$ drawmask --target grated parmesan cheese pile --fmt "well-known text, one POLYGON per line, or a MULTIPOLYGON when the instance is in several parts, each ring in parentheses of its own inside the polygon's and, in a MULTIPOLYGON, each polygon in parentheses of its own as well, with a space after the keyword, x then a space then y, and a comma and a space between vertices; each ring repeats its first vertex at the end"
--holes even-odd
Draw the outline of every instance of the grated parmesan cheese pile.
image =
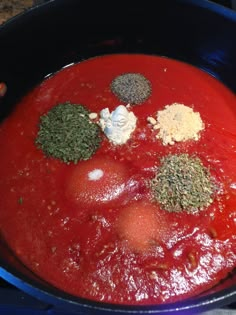
POLYGON ((192 108, 179 103, 174 103, 171 105, 166 105, 164 109, 157 112, 157 116, 156 119, 152 117, 148 117, 148 122, 152 125, 155 130, 160 130, 156 137, 161 139, 164 145, 172 145, 176 142, 184 141, 189 140, 199 140, 200 136, 199 132, 204 129, 204 124, 198 112, 194 112, 192 108))

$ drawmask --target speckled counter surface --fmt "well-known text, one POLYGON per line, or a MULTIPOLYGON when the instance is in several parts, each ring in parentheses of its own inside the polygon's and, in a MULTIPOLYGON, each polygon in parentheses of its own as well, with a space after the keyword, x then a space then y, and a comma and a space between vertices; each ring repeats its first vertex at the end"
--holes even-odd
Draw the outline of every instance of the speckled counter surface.
POLYGON ((28 8, 32 6, 34 2, 33 0, 0 0, 0 24, 4 23, 5 21, 14 16, 18 14, 28 8))

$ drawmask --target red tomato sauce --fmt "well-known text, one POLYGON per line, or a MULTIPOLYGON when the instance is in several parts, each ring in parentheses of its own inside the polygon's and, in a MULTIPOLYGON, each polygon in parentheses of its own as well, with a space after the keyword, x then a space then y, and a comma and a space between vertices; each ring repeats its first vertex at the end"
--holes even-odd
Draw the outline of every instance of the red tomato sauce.
POLYGON ((2 124, 0 130, 0 182, 1 188, 0 211, 0 227, 2 235, 23 263, 45 280, 59 288, 74 295, 104 302, 127 304, 147 304, 172 302, 196 295, 212 287, 231 272, 236 264, 236 97, 217 80, 199 69, 181 62, 162 57, 124 54, 96 57, 65 68, 48 78, 22 99, 12 114, 2 124), (42 151, 36 147, 35 142, 39 126, 39 118, 55 105, 68 101, 86 106, 93 112, 98 113, 107 106, 111 111, 122 103, 110 90, 111 81, 117 76, 127 72, 142 73, 152 84, 152 94, 144 103, 130 107, 138 119, 136 130, 126 144, 114 147, 103 135, 102 145, 90 160, 68 165, 58 160, 45 157, 42 151), (183 213, 169 213, 150 200, 150 192, 145 182, 152 177, 161 157, 171 153, 187 153, 197 155, 220 184, 220 188, 214 201, 208 208, 196 214, 183 213), (166 105, 177 102, 182 103, 200 113, 205 126, 199 141, 189 141, 165 147, 147 123, 147 116, 153 116, 166 105), (95 181, 88 181, 88 173, 98 170, 104 175, 95 181))

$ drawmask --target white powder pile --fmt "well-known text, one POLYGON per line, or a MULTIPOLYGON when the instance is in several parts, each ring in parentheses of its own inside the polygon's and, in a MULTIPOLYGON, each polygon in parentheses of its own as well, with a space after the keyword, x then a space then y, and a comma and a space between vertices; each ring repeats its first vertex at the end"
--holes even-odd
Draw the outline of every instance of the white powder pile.
POLYGON ((89 175, 88 176, 89 180, 94 181, 96 181, 102 178, 104 174, 102 170, 100 169, 95 169, 87 174, 89 175))
POLYGON ((204 124, 198 112, 194 112, 192 108, 179 103, 174 103, 171 105, 166 105, 164 109, 157 112, 157 116, 155 120, 153 117, 148 117, 148 122, 152 125, 154 129, 159 130, 159 132, 156 137, 161 139, 164 145, 172 145, 176 142, 184 141, 189 140, 199 140, 200 136, 199 132, 204 129, 204 124))
POLYGON ((115 145, 121 145, 126 143, 130 138, 132 133, 136 127, 137 118, 132 111, 128 111, 124 105, 120 105, 114 109, 110 114, 110 110, 107 108, 103 109, 100 113, 100 117, 99 124, 105 134, 110 141, 115 145))

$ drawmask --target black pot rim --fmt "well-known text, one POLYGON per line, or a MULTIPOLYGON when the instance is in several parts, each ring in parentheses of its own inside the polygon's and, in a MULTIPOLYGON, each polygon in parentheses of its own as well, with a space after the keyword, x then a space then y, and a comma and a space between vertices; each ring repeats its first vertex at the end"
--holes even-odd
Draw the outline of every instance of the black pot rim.
POLYGON ((9 283, 40 300, 48 303, 51 305, 61 307, 62 309, 70 307, 70 311, 82 310, 87 311, 113 312, 117 314, 168 314, 185 314, 191 312, 191 314, 202 312, 212 309, 221 307, 235 302, 236 298, 236 285, 226 289, 224 289, 216 293, 211 293, 207 295, 203 295, 182 301, 174 303, 155 305, 131 305, 115 304, 99 302, 94 301, 74 296, 52 287, 49 288, 41 283, 24 276, 20 272, 4 263, 1 263, 0 272, 0 276, 9 283))

